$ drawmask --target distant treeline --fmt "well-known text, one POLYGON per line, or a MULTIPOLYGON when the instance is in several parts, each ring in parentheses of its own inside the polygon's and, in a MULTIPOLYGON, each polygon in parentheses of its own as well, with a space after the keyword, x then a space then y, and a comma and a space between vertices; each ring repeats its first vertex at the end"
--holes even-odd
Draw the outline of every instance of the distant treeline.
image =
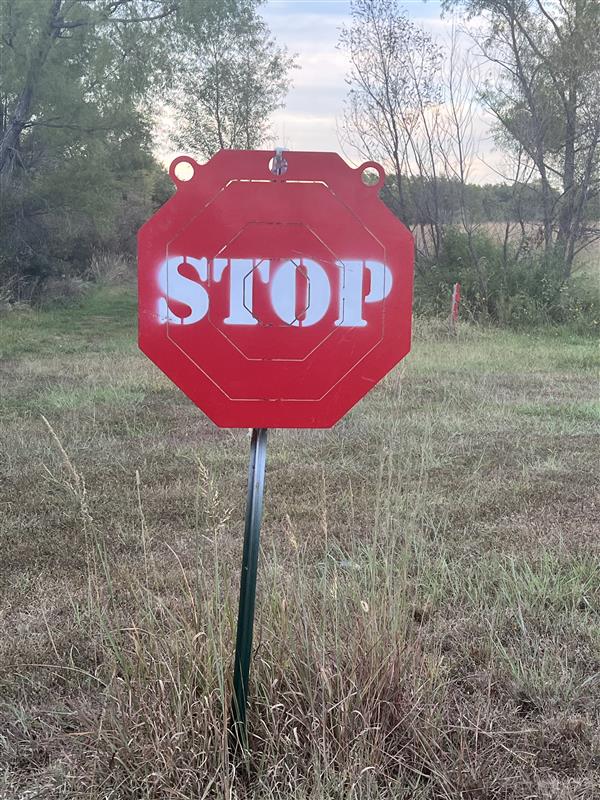
MULTIPOLYGON (((382 190, 382 198, 394 213, 409 226, 429 225, 435 222, 443 225, 474 224, 489 222, 502 223, 515 222, 534 223, 542 221, 544 212, 541 185, 534 182, 516 187, 505 183, 489 184, 462 183, 457 179, 437 177, 435 181, 418 177, 401 177, 401 192, 398 191, 396 175, 387 176, 385 185, 382 190)), ((589 220, 600 218, 600 209, 597 201, 586 206, 585 217, 589 220)), ((552 189, 552 198, 557 205, 560 200, 560 193, 552 189)))

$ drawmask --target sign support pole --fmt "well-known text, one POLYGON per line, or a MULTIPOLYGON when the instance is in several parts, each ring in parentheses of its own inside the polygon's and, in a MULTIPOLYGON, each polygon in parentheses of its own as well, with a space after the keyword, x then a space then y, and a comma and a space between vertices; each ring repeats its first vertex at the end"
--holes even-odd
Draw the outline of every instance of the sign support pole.
POLYGON ((252 432, 248 480, 248 486, 238 614, 231 717, 231 739, 233 748, 247 747, 246 708, 253 635, 260 530, 262 514, 266 458, 267 428, 254 428, 252 432))

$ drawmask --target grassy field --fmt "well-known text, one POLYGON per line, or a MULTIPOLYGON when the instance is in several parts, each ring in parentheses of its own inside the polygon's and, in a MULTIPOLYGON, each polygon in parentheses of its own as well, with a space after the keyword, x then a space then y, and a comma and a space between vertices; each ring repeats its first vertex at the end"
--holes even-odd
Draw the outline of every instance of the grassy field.
POLYGON ((249 442, 247 432, 218 430, 136 350, 133 293, 127 289, 92 292, 76 309, 14 313, 0 318, 0 799, 179 800, 194 798, 312 800, 467 800, 600 798, 600 545, 598 353, 594 340, 549 332, 530 335, 464 326, 458 338, 449 338, 442 323, 416 321, 413 353, 332 431, 274 431, 270 435, 250 711, 251 751, 240 764, 229 759, 226 734, 249 442))

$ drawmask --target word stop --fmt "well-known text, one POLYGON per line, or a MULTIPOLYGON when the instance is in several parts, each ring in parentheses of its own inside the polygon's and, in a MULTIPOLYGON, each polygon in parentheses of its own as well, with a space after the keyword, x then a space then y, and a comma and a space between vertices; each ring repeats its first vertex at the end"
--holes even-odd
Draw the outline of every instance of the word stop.
POLYGON ((228 313, 223 319, 224 325, 241 326, 257 325, 264 315, 255 308, 255 282, 262 283, 267 291, 267 302, 276 318, 289 325, 307 327, 318 323, 325 315, 333 302, 337 303, 337 318, 334 324, 341 327, 364 327, 368 322, 363 318, 364 304, 378 303, 386 298, 392 287, 392 275, 390 269, 381 262, 365 260, 336 261, 335 265, 339 270, 336 297, 332 298, 332 285, 327 273, 321 264, 308 258, 274 262, 267 260, 237 258, 231 259, 219 258, 209 259, 179 256, 166 259, 159 267, 158 279, 161 295, 158 301, 158 318, 161 323, 192 325, 201 321, 209 311, 211 287, 225 282, 228 295, 228 313), (178 303, 191 309, 187 315, 182 315, 178 303))

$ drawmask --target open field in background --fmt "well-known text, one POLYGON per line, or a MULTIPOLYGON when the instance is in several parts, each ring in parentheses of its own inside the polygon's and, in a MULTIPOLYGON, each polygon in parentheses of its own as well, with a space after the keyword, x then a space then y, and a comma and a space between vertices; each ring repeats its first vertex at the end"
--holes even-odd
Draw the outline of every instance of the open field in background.
POLYGON ((249 437, 245 431, 219 431, 136 350, 134 300, 130 290, 101 290, 88 295, 77 308, 0 317, 0 798, 181 800, 193 797, 314 800, 600 798, 600 546, 598 349, 596 342, 564 333, 524 334, 465 326, 454 340, 439 322, 417 321, 413 353, 333 430, 270 433, 250 715, 251 755, 237 768, 228 761, 225 733, 240 564, 249 437))
MULTIPOLYGON (((574 277, 584 273, 594 279, 593 291, 598 292, 598 281, 600 277, 600 242, 594 242, 579 252, 574 261, 573 272, 574 277)), ((482 233, 501 243, 503 242, 506 234, 506 227, 505 223, 487 221, 476 224, 472 227, 474 232, 482 233)), ((540 248, 543 242, 543 235, 540 223, 526 222, 525 227, 526 233, 534 249, 540 248)), ((416 226, 412 232, 418 247, 420 247, 427 241, 431 250, 431 240, 428 227, 425 228, 425 237, 423 230, 416 226)), ((519 242, 521 235, 521 228, 517 222, 512 222, 509 228, 509 242, 519 242)), ((456 230, 464 230, 463 225, 457 224, 456 230)))

